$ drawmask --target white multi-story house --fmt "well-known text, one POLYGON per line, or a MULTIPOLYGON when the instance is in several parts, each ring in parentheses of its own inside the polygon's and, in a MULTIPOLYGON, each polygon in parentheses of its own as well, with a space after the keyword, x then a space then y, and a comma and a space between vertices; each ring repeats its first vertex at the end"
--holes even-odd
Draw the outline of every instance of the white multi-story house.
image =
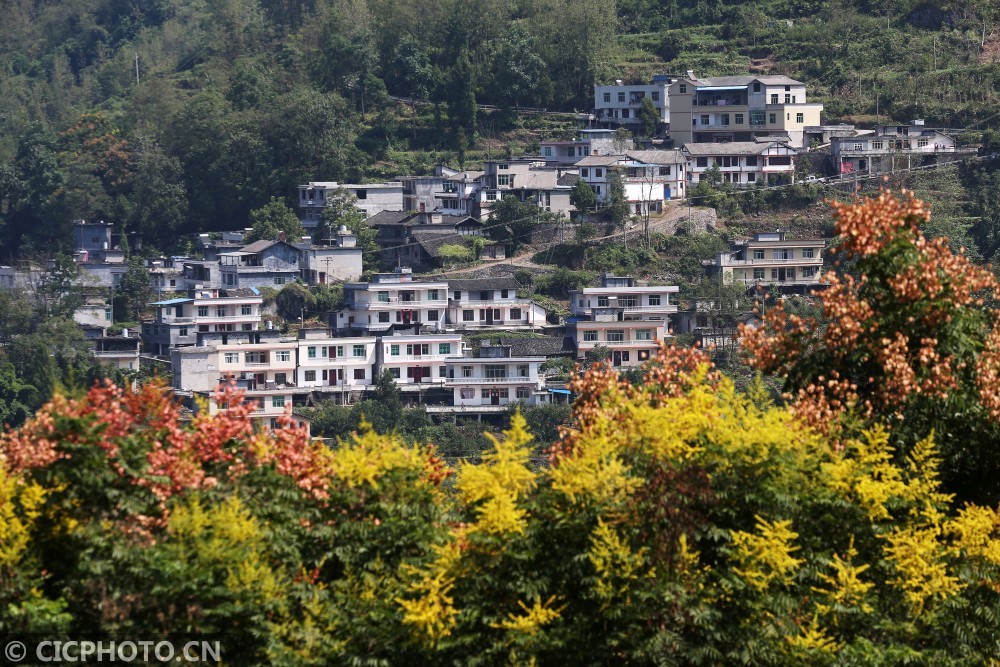
POLYGON ((546 322, 546 310, 529 299, 518 297, 517 291, 521 286, 512 276, 492 278, 472 279, 453 279, 448 281, 448 302, 446 323, 448 327, 460 330, 483 329, 513 329, 532 330, 542 328, 546 322))
POLYGON ((353 392, 358 392, 374 383, 376 375, 377 337, 333 337, 329 329, 300 329, 298 344, 298 364, 296 372, 296 384, 300 387, 315 388, 320 391, 338 393, 342 403, 348 402, 353 392))
POLYGON ((976 154, 976 148, 958 148, 955 138, 938 130, 924 127, 922 120, 916 120, 910 125, 878 126, 874 134, 846 137, 832 137, 831 142, 831 151, 834 164, 841 175, 861 174, 868 176, 891 172, 896 169, 904 169, 936 163, 939 159, 957 161, 976 154))
POLYGON ((220 253, 220 264, 221 282, 223 287, 266 287, 278 289, 300 276, 301 249, 291 243, 281 240, 261 240, 242 247, 239 251, 220 253))
POLYGON ((514 357, 510 346, 484 344, 476 353, 453 357, 446 360, 447 377, 445 385, 453 395, 453 407, 459 410, 480 411, 491 408, 498 411, 510 404, 519 402, 530 405, 548 402, 548 393, 538 369, 546 360, 545 356, 514 357))
POLYGON ((802 292, 819 285, 824 257, 825 240, 821 238, 809 238, 795 239, 787 237, 783 230, 769 233, 757 233, 752 239, 735 241, 728 252, 720 253, 708 267, 709 271, 720 275, 723 282, 728 284, 763 285, 774 284, 784 291, 793 292, 802 292))
POLYGON ((617 80, 614 85, 595 85, 595 116, 598 121, 625 126, 636 126, 640 123, 639 110, 644 99, 649 98, 657 110, 661 127, 671 124, 671 102, 668 91, 672 78, 667 75, 655 75, 650 84, 624 84, 622 80, 617 80))
POLYGON ((463 350, 462 338, 459 334, 446 333, 444 334, 404 334, 384 335, 379 338, 377 345, 377 369, 379 374, 388 371, 402 391, 410 391, 444 385, 446 376, 445 360, 449 357, 461 354, 463 350))
POLYGON ((94 339, 94 346, 92 353, 96 360, 103 364, 107 364, 118 370, 131 370, 138 371, 140 367, 140 339, 136 337, 129 337, 127 328, 120 337, 103 337, 94 339))
POLYGON ((481 179, 483 171, 463 171, 443 178, 441 189, 433 195, 440 201, 442 213, 456 215, 475 215, 478 209, 479 191, 482 184, 481 179))
POLYGON ((708 178, 707 172, 714 166, 718 167, 723 182, 742 187, 751 187, 761 183, 765 185, 790 182, 794 174, 796 158, 796 153, 787 143, 763 139, 758 141, 721 143, 685 143, 682 150, 687 162, 687 177, 689 187, 694 187, 698 181, 708 178))
POLYGON ((370 283, 348 283, 344 285, 344 307, 331 318, 331 326, 339 331, 351 330, 363 334, 370 334, 386 332, 395 327, 422 325, 436 326, 444 321, 448 304, 448 285, 446 281, 414 282, 412 272, 407 268, 401 268, 398 272, 375 274, 370 283))
POLYGON ((661 342, 669 333, 669 318, 677 313, 676 295, 680 289, 675 286, 653 286, 643 284, 631 277, 617 277, 607 273, 602 279, 602 287, 570 291, 570 325, 578 359, 584 359, 593 348, 604 347, 608 349, 612 366, 619 367, 641 365, 654 356, 661 342))
POLYGON ((195 289, 190 291, 188 297, 171 299, 150 303, 157 309, 155 320, 142 322, 142 335, 146 352, 162 356, 169 355, 172 348, 195 345, 199 333, 217 332, 222 333, 256 331, 260 327, 263 297, 254 289, 225 290, 211 289, 195 289))
POLYGON ((670 135, 676 144, 753 141, 757 137, 787 138, 794 148, 805 148, 805 127, 820 125, 822 105, 807 102, 805 84, 785 76, 731 76, 700 78, 688 71, 687 76, 679 78, 669 86, 671 122, 670 135))
POLYGON ((282 338, 278 332, 237 332, 233 333, 211 333, 199 335, 197 345, 172 349, 171 358, 175 390, 209 396, 220 386, 233 382, 256 406, 251 418, 262 426, 274 428, 280 416, 291 410, 295 396, 309 393, 295 386, 297 340, 282 338))
POLYGON ((299 204, 301 221, 306 228, 313 228, 318 224, 329 199, 337 190, 342 188, 352 193, 357 199, 355 207, 369 217, 383 211, 402 211, 404 204, 403 184, 400 180, 375 184, 343 184, 336 182, 312 182, 299 186, 299 204))
POLYGON ((568 215, 573 208, 570 202, 571 187, 558 182, 565 171, 556 168, 548 167, 544 161, 540 161, 536 158, 517 159, 484 162, 484 174, 480 177, 481 185, 479 190, 478 209, 476 215, 485 219, 489 214, 490 208, 505 197, 513 195, 522 201, 534 201, 541 210, 568 215))
POLYGON ((630 212, 639 216, 662 211, 664 202, 671 199, 684 197, 686 192, 686 159, 679 150, 630 150, 622 155, 589 156, 578 161, 576 165, 579 175, 595 192, 599 203, 607 202, 610 194, 608 184, 611 173, 617 172, 622 178, 630 212))
POLYGON ((578 133, 577 139, 570 141, 540 141, 540 155, 545 161, 547 165, 568 166, 574 165, 582 158, 591 155, 608 155, 614 153, 613 138, 613 130, 607 129, 580 129, 578 133))

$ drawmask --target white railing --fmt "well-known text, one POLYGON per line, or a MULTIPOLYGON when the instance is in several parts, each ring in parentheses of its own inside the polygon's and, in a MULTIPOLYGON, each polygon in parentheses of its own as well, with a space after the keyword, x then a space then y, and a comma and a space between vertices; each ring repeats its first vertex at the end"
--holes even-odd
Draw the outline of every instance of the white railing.
POLYGON ((533 383, 537 381, 530 377, 519 377, 521 376, 512 377, 511 376, 500 378, 470 378, 464 377, 452 378, 448 378, 447 383, 448 386, 457 386, 471 384, 491 384, 495 385, 510 384, 518 384, 533 383))
POLYGON ((721 266, 742 266, 767 265, 777 263, 783 264, 792 263, 796 263, 810 265, 820 265, 824 262, 822 257, 815 257, 809 258, 801 257, 799 258, 774 258, 733 260, 723 260, 721 266))

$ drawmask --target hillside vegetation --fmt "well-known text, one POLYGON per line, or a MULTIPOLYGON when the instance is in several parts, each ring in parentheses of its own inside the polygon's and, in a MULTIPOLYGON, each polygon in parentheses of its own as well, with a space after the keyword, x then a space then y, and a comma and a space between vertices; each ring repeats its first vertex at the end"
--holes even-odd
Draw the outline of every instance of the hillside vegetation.
POLYGON ((999 76, 996 4, 989 1, 777 2, 548 0, 484 3, 419 0, 228 0, 206 3, 183 0, 100 0, 88 3, 36 0, 5 1, 0 34, 0 254, 6 260, 34 249, 66 248, 73 218, 113 220, 160 250, 178 250, 180 233, 245 226, 249 212, 275 195, 289 197, 297 184, 313 179, 355 181, 428 171, 436 161, 464 164, 529 148, 540 139, 571 135, 571 118, 519 115, 517 107, 529 106, 568 111, 590 109, 593 83, 692 69, 703 75, 751 72, 790 74, 810 83, 810 94, 826 104, 829 120, 926 117, 928 123, 956 127, 991 126, 999 76), (500 110, 484 114, 475 103, 496 105, 500 110), (421 105, 395 101, 390 96, 423 101, 421 105))

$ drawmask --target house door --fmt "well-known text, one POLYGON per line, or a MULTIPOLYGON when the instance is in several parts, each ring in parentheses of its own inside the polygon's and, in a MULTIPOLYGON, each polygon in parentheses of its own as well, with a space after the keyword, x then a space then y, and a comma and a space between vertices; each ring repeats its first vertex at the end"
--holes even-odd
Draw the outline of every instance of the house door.
POLYGON ((486 315, 486 320, 487 324, 494 324, 494 309, 490 308, 487 308, 485 313, 486 315))
POLYGON ((491 392, 491 405, 498 406, 500 403, 500 399, 499 390, 493 389, 491 392))
POLYGON ((782 268, 778 268, 778 276, 779 282, 784 282, 786 279, 786 269, 782 268))
POLYGON ((671 190, 669 185, 664 185, 664 197, 663 195, 664 200, 670 200, 671 198, 671 190))
POLYGON ((612 354, 612 360, 613 366, 622 366, 622 353, 619 351, 613 351, 612 354))
POLYGON ((265 385, 266 377, 264 373, 259 373, 255 375, 255 381, 258 387, 264 387, 265 385))

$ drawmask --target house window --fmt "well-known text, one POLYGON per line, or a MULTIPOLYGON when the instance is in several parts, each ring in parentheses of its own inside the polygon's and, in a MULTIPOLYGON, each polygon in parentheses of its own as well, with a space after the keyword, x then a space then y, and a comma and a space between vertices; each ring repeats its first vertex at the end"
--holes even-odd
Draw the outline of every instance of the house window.
POLYGON ((761 91, 761 85, 758 81, 753 84, 753 92, 758 93, 761 91))
POLYGON ((286 282, 286 277, 275 277, 272 282, 276 285, 284 285, 286 282))
POLYGON ((464 400, 475 399, 475 389, 467 387, 460 388, 460 398, 464 400))
POLYGON ((272 396, 272 408, 285 408, 285 396, 272 396))
POLYGON ((917 143, 917 147, 920 148, 925 147, 928 145, 928 141, 929 140, 921 138, 923 139, 918 139, 917 143))
POLYGON ((804 114, 802 113, 797 113, 796 116, 796 122, 799 123, 803 123, 804 121, 804 114))
POLYGON ((543 156, 547 157, 551 157, 552 155, 552 148, 547 146, 548 147, 543 147, 542 152, 543 150, 543 156))
POLYGON ((501 175, 498 175, 498 186, 510 186, 510 178, 511 178, 509 174, 505 174, 501 175))
POLYGON ((504 289, 506 290, 501 290, 501 298, 505 298, 503 299, 509 298, 509 290, 504 289))
POLYGON ((753 260, 763 260, 766 252, 762 249, 753 249, 753 260))
POLYGON ((872 142, 872 146, 871 144, 873 150, 883 150, 884 148, 884 142, 880 141, 875 141, 877 142, 872 142))
POLYGON ((603 169, 599 168, 595 168, 594 174, 595 178, 599 178, 603 177, 603 169))
POLYGON ((653 306, 661 306, 661 295, 657 294, 653 294, 648 296, 648 305, 653 306))
POLYGON ((679 93, 684 94, 687 92, 687 88, 686 84, 682 83, 680 84, 679 85, 679 93))
POLYGON ((311 382, 316 380, 316 370, 306 370, 304 373, 304 381, 311 382))
POLYGON ((669 166, 663 166, 659 167, 659 175, 662 176, 670 176, 671 174, 671 167, 669 166))
POLYGON ((378 302, 385 303, 389 302, 389 291, 380 291, 376 293, 378 302))
POLYGON ((390 322, 390 312, 378 312, 378 322, 382 323, 386 323, 390 322))
POLYGON ((503 170, 508 170, 509 168, 509 164, 503 163, 502 163, 498 165, 498 169, 503 170))
POLYGON ((618 102, 625 102, 625 93, 623 92, 618 92, 618 102))
POLYGON ((654 91, 652 92, 651 93, 651 100, 655 102, 659 101, 659 93, 658 91, 654 91))
POLYGON ((502 379, 507 378, 507 369, 506 365, 492 365, 488 364, 484 366, 484 377, 488 379, 502 379))
POLYGON ((201 317, 207 317, 209 313, 209 308, 206 306, 198 306, 198 316, 201 317))
POLYGON ((771 269, 771 279, 774 280, 778 280, 778 270, 776 269, 771 269))
POLYGON ((439 290, 435 289, 430 289, 427 293, 427 300, 439 300, 439 290))
POLYGON ((763 126, 765 123, 765 112, 762 110, 750 110, 749 124, 752 126, 763 126))
POLYGON ((779 97, 778 94, 771 94, 770 99, 770 103, 773 104, 778 104, 779 97))
POLYGON ((516 390, 516 396, 518 399, 525 400, 530 398, 530 388, 526 387, 518 387, 516 390))
POLYGON ((810 259, 814 258, 814 248, 806 248, 802 250, 802 258, 806 259, 810 259))
POLYGON ((250 305, 242 305, 241 308, 241 314, 244 315, 252 315, 252 306, 250 305))
POLYGON ((595 188, 595 194, 599 196, 602 194, 602 185, 598 184, 594 186, 595 188))
POLYGON ((361 368, 362 369, 354 369, 353 376, 355 380, 366 380, 366 373, 365 369, 361 368))
POLYGON ((451 354, 451 343, 440 343, 439 346, 438 354, 443 355, 447 355, 451 354))
POLYGON ((757 166, 757 156, 747 156, 746 159, 745 165, 749 167, 750 166, 757 166))
POLYGON ((730 118, 729 114, 722 114, 721 117, 721 124, 724 126, 728 126, 730 123, 730 118))
POLYGON ((598 331, 585 331, 584 334, 584 338, 583 338, 585 342, 593 342, 598 340, 598 331))
POLYGON ((734 114, 734 124, 739 125, 745 124, 744 123, 744 114, 742 113, 738 113, 734 114))
POLYGON ((463 310, 462 315, 464 322, 470 322, 474 321, 475 316, 475 312, 472 310, 463 310))
POLYGON ((778 260, 787 260, 791 258, 792 251, 788 249, 775 249, 773 252, 773 259, 778 260))
POLYGON ((276 352, 275 357, 276 361, 283 362, 287 362, 291 360, 291 354, 289 350, 280 350, 276 352))
POLYGON ((696 159, 696 163, 697 167, 701 167, 704 168, 708 166, 707 159, 707 157, 699 157, 696 159))
POLYGON ((239 363, 239 352, 228 352, 224 353, 224 363, 231 364, 235 364, 239 363))
POLYGON ((517 377, 525 378, 529 376, 529 365, 525 364, 517 365, 517 377))
POLYGON ((710 124, 710 119, 709 115, 705 114, 703 114, 700 118, 700 123, 702 126, 706 126, 710 124))
POLYGON ((462 292, 460 291, 455 291, 454 294, 454 299, 456 300, 460 300, 462 297, 462 292))
POLYGON ((474 370, 473 366, 461 366, 461 377, 466 378, 470 378, 474 377, 474 370))
POLYGON ((624 330, 608 330, 607 335, 607 342, 624 342, 625 339, 624 330))
POLYGON ((363 344, 354 344, 353 347, 353 357, 364 357, 366 352, 365 348, 367 347, 363 344))
POLYGON ((748 173, 747 176, 747 182, 755 182, 756 180, 756 174, 754 173, 748 173))
POLYGON ((307 348, 307 357, 311 359, 316 358, 317 354, 317 349, 315 346, 311 346, 307 348))
POLYGON ((622 109, 621 112, 621 116, 624 120, 624 118, 629 118, 630 114, 630 110, 628 109, 622 109))
POLYGON ((650 341, 652 337, 651 329, 640 329, 635 331, 635 340, 650 341))
POLYGON ((770 113, 769 116, 769 123, 772 124, 776 124, 776 114, 774 113, 770 113))
POLYGON ((808 278, 814 277, 817 272, 817 267, 802 267, 802 273, 803 277, 808 278))
POLYGON ((355 195, 357 199, 361 200, 365 200, 367 197, 367 190, 365 189, 359 189, 355 191, 355 195))
POLYGON ((510 313, 510 318, 513 320, 518 320, 522 319, 522 313, 520 308, 511 308, 510 313))
POLYGON ((786 104, 790 104, 791 102, 791 95, 789 94, 785 94, 784 99, 784 103, 786 104))
POLYGON ((590 177, 589 176, 589 169, 584 167, 580 169, 580 173, 581 177, 586 178, 590 177))
POLYGON ((753 271, 753 278, 756 280, 763 280, 765 276, 765 270, 762 268, 754 268, 753 271))
POLYGON ((400 354, 400 345, 396 344, 392 344, 394 345, 390 345, 390 356, 399 356, 400 354))
POLYGON ((190 334, 188 334, 188 329, 187 327, 183 327, 179 329, 178 335, 181 337, 186 337, 190 334))
POLYGON ((389 370, 392 377, 397 380, 401 377, 400 369, 397 367, 395 368, 390 368, 389 370))
POLYGON ((429 310, 427 316, 428 321, 439 321, 439 311, 435 309, 436 310, 429 310))
POLYGON ((611 96, 610 92, 604 92, 603 95, 603 100, 606 104, 611 102, 611 96))

